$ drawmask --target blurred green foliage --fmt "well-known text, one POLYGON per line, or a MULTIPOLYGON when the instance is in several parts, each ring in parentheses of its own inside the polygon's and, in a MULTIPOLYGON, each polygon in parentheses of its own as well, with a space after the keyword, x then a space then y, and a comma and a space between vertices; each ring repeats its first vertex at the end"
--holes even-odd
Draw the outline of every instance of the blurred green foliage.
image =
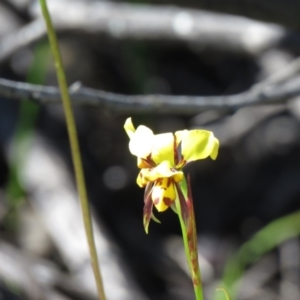
MULTIPOLYGON (((17 222, 18 208, 23 202, 26 196, 26 193, 19 179, 20 171, 26 158, 26 154, 31 141, 31 139, 39 113, 39 105, 31 101, 24 99, 20 104, 18 121, 11 145, 11 154, 9 170, 9 178, 6 190, 6 196, 9 202, 9 210, 5 218, 5 224, 8 228, 13 229, 16 227, 17 222)), ((50 51, 49 46, 45 43, 40 43, 35 48, 32 62, 26 78, 26 82, 34 84, 40 84, 44 83, 50 58, 50 51)))
MULTIPOLYGON (((239 285, 238 280, 242 279, 243 274, 247 266, 252 264, 259 260, 262 256, 278 246, 286 240, 300 235, 300 211, 296 212, 277 219, 266 226, 259 231, 248 241, 242 245, 238 251, 227 263, 221 284, 221 286, 224 286, 232 298, 232 300, 236 299, 239 285)), ((219 293, 215 296, 217 300, 225 299, 219 293)))

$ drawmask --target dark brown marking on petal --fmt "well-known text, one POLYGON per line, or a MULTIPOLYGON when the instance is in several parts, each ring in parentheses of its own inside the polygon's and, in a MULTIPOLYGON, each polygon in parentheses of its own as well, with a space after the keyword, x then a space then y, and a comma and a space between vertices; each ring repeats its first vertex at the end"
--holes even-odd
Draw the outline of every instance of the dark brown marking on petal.
POLYGON ((178 158, 177 162, 178 164, 181 160, 182 162, 182 142, 181 140, 177 147, 177 154, 178 158))
POLYGON ((178 154, 177 147, 176 143, 177 145, 176 136, 177 135, 173 134, 174 138, 173 150, 174 152, 174 162, 176 166, 178 162, 178 154))
POLYGON ((144 163, 144 168, 150 168, 151 167, 148 163, 146 159, 142 158, 141 158, 143 165, 144 163))
POLYGON ((186 200, 178 183, 175 183, 175 185, 179 200, 181 209, 181 213, 184 221, 187 227, 188 227, 189 213, 189 212, 186 200))
POLYGON ((157 205, 158 204, 160 199, 158 198, 157 198, 153 199, 154 206, 155 205, 157 205))
POLYGON ((169 207, 172 203, 173 202, 172 199, 168 198, 169 197, 165 197, 164 196, 163 201, 165 204, 165 205, 169 207))
POLYGON ((176 165, 177 169, 180 169, 184 167, 187 163, 187 161, 186 160, 182 158, 179 162, 177 166, 176 165))
POLYGON ((171 187, 170 186, 173 181, 173 180, 170 176, 167 181, 167 187, 171 187))
POLYGON ((163 178, 159 178, 157 179, 155 184, 159 186, 161 186, 163 181, 163 178))
POLYGON ((149 154, 146 159, 145 161, 146 161, 149 166, 150 169, 152 166, 152 168, 156 166, 156 165, 151 156, 151 154, 149 154))

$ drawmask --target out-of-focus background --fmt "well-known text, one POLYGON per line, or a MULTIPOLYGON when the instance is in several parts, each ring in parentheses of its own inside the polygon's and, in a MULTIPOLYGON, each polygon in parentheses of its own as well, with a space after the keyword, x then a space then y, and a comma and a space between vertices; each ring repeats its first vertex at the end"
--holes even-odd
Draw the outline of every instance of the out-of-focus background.
MULTIPOLYGON (((156 0, 152 1, 49 0, 48 4, 56 27, 69 83, 101 90, 126 96, 141 95, 160 95, 149 111, 138 111, 138 106, 127 104, 122 108, 102 102, 94 105, 84 105, 84 97, 74 106, 89 196, 95 223, 95 232, 105 288, 109 300, 190 300, 194 297, 185 261, 177 216, 170 210, 162 214, 156 213, 162 224, 151 222, 149 235, 145 234, 142 223, 143 191, 134 183, 138 172, 135 158, 128 152, 128 138, 123 129, 124 120, 131 115, 135 125, 143 124, 152 128, 156 133, 195 128, 213 130, 221 145, 218 159, 197 162, 186 168, 192 178, 201 266, 206 298, 211 300, 222 279, 235 284, 239 283, 238 300, 300 300, 300 255, 298 210, 300 205, 300 82, 300 37, 299 2, 290 0, 238 1, 231 0, 199 1, 156 0), (198 98, 189 98, 197 107, 158 106, 161 95, 202 96, 198 98), (290 213, 294 213, 264 229, 263 234, 255 238, 256 233, 270 223, 290 213), (234 275, 233 265, 239 266, 243 281, 234 275)), ((19 84, 13 84, 10 93, 4 92, 2 79, 57 87, 53 64, 37 0, 1 0, 0 5, 0 123, 0 299, 57 300, 92 300, 97 298, 82 226, 81 214, 76 193, 67 135, 61 104, 43 104, 38 93, 32 93, 33 102, 14 95, 19 84)))

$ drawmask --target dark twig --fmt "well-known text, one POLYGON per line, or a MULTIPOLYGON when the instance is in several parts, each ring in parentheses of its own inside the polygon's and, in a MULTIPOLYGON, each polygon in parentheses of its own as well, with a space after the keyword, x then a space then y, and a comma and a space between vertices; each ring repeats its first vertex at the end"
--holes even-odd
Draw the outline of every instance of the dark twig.
MULTIPOLYGON (((167 113, 193 114, 207 109, 234 110, 243 107, 260 104, 282 103, 292 97, 300 95, 300 86, 298 82, 294 82, 286 86, 266 86, 261 89, 254 88, 240 94, 224 96, 179 96, 157 95, 126 95, 116 94, 94 89, 73 85, 70 89, 70 93, 73 103, 79 105, 98 106, 115 112, 122 113, 167 113)), ((28 83, 16 82, 4 79, 0 79, 0 95, 10 98, 19 100, 24 99, 33 100, 41 104, 52 103, 61 103, 60 96, 58 88, 54 87, 33 85, 28 83)))

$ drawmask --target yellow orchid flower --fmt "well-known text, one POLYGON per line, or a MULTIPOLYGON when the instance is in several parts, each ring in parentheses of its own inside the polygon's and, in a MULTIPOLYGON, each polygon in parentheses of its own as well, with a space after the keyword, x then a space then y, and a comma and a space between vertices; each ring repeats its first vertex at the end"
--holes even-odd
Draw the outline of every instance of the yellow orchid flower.
POLYGON ((133 126, 131 118, 128 118, 124 124, 124 128, 130 139, 129 146, 130 152, 137 157, 137 166, 141 169, 137 178, 137 184, 141 187, 145 187, 144 225, 147 233, 148 225, 151 217, 157 221, 152 212, 153 204, 159 212, 165 211, 168 207, 172 205, 178 196, 179 183, 183 180, 184 176, 182 169, 186 164, 193 161, 210 157, 215 160, 218 154, 219 142, 214 136, 212 132, 204 130, 184 130, 173 133, 154 134, 152 130, 141 124, 137 129, 133 126))

